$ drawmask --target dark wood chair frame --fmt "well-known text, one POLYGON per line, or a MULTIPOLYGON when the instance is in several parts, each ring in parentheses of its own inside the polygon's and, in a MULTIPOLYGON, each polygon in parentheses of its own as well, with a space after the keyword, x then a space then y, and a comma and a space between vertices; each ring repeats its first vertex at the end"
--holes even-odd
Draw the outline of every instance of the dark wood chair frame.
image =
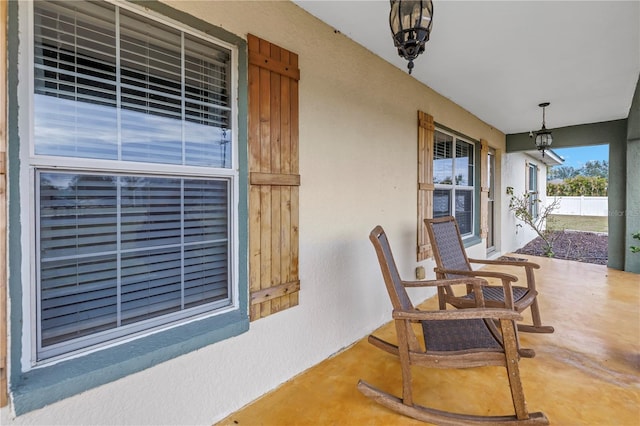
MULTIPOLYGON (((534 269, 541 268, 538 264, 528 261, 504 260, 489 260, 468 258, 464 246, 456 219, 450 215, 446 217, 424 220, 430 239, 434 257, 437 266, 434 270, 438 279, 443 279, 457 277, 471 277, 492 278, 500 280, 502 284, 502 291, 496 291, 500 286, 487 286, 483 288, 486 307, 502 307, 515 310, 519 313, 530 307, 533 324, 518 324, 518 331, 541 333, 553 333, 555 328, 542 324, 537 298, 538 294, 536 287, 534 269), (434 226, 449 222, 455 226, 456 236, 460 249, 461 263, 466 265, 466 269, 447 269, 444 265, 437 239, 435 235, 434 226), (518 277, 509 273, 475 270, 471 267, 471 263, 525 268, 527 287, 515 286, 511 285, 518 281, 518 277)), ((466 294, 458 297, 450 286, 439 286, 438 291, 439 305, 440 309, 446 309, 447 303, 459 309, 474 307, 476 303, 471 295, 472 290, 468 285, 466 294)))
MULTIPOLYGON (((393 306, 393 318, 398 338, 398 345, 391 344, 371 335, 368 340, 373 345, 399 357, 402 374, 402 399, 374 387, 361 379, 357 387, 365 396, 390 409, 419 420, 440 425, 474 425, 549 424, 548 420, 542 412, 528 413, 519 372, 519 346, 515 322, 522 316, 511 309, 488 308, 482 307, 483 302, 481 287, 487 284, 484 279, 474 278, 421 281, 404 281, 400 279, 386 235, 381 227, 377 226, 369 236, 375 248, 386 287, 393 306), (412 365, 433 368, 469 368, 483 366, 502 366, 506 368, 515 414, 503 416, 482 416, 448 412, 419 405, 414 402, 412 384, 412 365), (430 350, 433 341, 427 339, 426 327, 434 326, 444 320, 451 322, 464 322, 475 321, 475 324, 485 325, 497 343, 493 348, 471 346, 463 350, 446 351, 439 346, 437 350, 430 350), (405 287, 442 287, 456 284, 467 285, 475 289, 476 302, 480 307, 461 310, 420 311, 413 306, 406 292, 405 287), (412 326, 413 322, 421 322, 425 331, 423 348, 412 326)), ((475 341, 472 335, 470 341, 475 341)))

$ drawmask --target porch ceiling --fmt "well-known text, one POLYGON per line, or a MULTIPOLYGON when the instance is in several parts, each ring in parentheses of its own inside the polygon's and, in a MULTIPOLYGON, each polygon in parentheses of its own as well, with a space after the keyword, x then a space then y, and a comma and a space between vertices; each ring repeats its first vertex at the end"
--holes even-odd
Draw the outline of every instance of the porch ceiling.
MULTIPOLYGON (((489 124, 507 134, 537 130, 541 124, 541 110, 537 105, 545 100, 551 102, 546 115, 548 128, 598 122, 626 118, 640 71, 640 1, 443 1, 436 0, 434 6, 434 21, 432 34, 425 53, 416 60, 412 76, 463 107, 489 124)), ((333 1, 293 0, 297 5, 400 69, 406 70, 406 62, 398 56, 392 42, 388 22, 389 2, 380 0, 355 1, 351 0, 333 1)))

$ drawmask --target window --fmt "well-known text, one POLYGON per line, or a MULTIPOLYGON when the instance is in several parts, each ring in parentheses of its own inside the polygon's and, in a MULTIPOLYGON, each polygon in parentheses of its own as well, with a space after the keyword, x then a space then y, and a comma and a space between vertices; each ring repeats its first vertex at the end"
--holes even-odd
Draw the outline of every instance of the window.
POLYGON ((537 165, 529 163, 527 166, 527 191, 529 207, 529 212, 533 218, 538 218, 538 206, 539 202, 538 193, 538 170, 537 165))
POLYGON ((473 235, 474 231, 474 196, 475 192, 474 183, 474 144, 446 132, 436 129, 434 133, 433 164, 433 217, 456 216, 462 237, 473 235))
POLYGON ((33 13, 33 116, 29 162, 34 195, 32 201, 34 215, 35 361, 48 360, 151 330, 226 311, 237 303, 236 246, 237 161, 235 157, 235 77, 236 47, 139 15, 132 10, 107 3, 37 1, 33 13))

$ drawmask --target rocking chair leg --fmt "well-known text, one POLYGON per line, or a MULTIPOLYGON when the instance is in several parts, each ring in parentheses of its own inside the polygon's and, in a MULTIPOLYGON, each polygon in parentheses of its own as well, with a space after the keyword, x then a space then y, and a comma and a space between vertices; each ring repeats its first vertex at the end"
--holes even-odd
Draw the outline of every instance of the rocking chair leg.
POLYGON ((510 385, 513 403, 517 419, 528 419, 528 414, 524 396, 524 392, 520 378, 517 351, 517 332, 514 328, 514 322, 510 321, 501 320, 501 325, 503 333, 504 345, 506 360, 506 368, 510 385))
POLYGON ((553 326, 539 326, 523 324, 518 324, 518 330, 523 332, 538 333, 552 333, 555 331, 554 330, 553 326))
POLYGON ((518 330, 523 332, 544 333, 553 333, 555 329, 551 326, 543 326, 542 323, 537 299, 534 299, 530 307, 533 321, 533 325, 518 324, 518 330))

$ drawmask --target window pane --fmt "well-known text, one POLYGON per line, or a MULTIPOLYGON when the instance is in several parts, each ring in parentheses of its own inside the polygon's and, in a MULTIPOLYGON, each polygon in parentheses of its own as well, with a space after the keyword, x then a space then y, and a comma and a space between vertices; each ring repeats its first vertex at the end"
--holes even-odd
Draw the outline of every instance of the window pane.
POLYGON ((139 161, 169 164, 182 164, 182 94, 181 33, 176 30, 123 10, 120 17, 121 92, 122 96, 122 160, 139 161))
POLYGON ((434 184, 453 184, 453 138, 450 136, 435 130, 434 137, 434 145, 433 180, 434 184))
POLYGON ((40 271, 41 277, 41 295, 40 306, 41 328, 41 346, 44 347, 117 327, 117 278, 115 253, 106 255, 86 256, 75 258, 42 259, 40 271))
POLYGON ((122 177, 121 182, 122 191, 121 206, 121 243, 124 250, 176 244, 181 244, 181 180, 176 178, 122 177))
POLYGON ((186 180, 184 192, 184 237, 185 243, 191 243, 207 241, 226 241, 228 237, 228 225, 229 221, 228 214, 228 190, 224 181, 197 180, 186 180))
POLYGON ((200 244, 188 246, 185 250, 185 293, 184 300, 185 308, 188 308, 224 299, 228 297, 229 276, 228 271, 228 253, 226 244, 222 243, 214 243, 212 244, 200 244))
POLYGON ((538 217, 538 201, 537 166, 535 165, 529 165, 528 171, 529 173, 528 179, 529 183, 528 193, 529 197, 529 212, 534 219, 538 217))
POLYGON ((436 189, 433 193, 433 217, 436 218, 448 216, 451 216, 451 190, 436 189))
POLYGON ((117 159, 117 138, 113 131, 117 126, 115 10, 112 5, 106 4, 89 5, 82 2, 36 2, 34 8, 34 133, 36 154, 107 159, 117 159))
POLYGON ((456 144, 455 172, 456 174, 456 185, 467 186, 473 186, 473 170, 474 166, 473 145, 457 139, 456 144))
POLYGON ((472 234, 473 232, 473 191, 469 190, 463 190, 457 189, 455 193, 455 216, 459 226, 461 235, 472 234))
POLYGON ((78 256, 112 251, 116 250, 116 241, 114 237, 117 227, 117 191, 115 178, 108 176, 60 173, 40 173, 40 252, 43 259, 52 259, 69 256, 78 256))
POLYGON ((117 318, 116 298, 117 294, 116 241, 117 219, 117 188, 115 178, 104 176, 97 176, 62 173, 40 173, 39 178, 40 286, 41 292, 40 307, 42 338, 42 345, 45 346, 115 327, 117 318))
MULTIPOLYGON (((43 348, 107 330, 133 325, 142 321, 216 302, 230 301, 229 248, 229 184, 228 180, 137 176, 111 176, 42 171, 38 173, 38 227, 40 239, 39 268, 41 339, 39 345, 43 348)), ((110 333, 104 340, 128 333, 127 328, 110 333)), ((159 321, 172 321, 170 316, 159 321)), ((145 328, 158 325, 155 321, 145 328)))
POLYGON ((537 167, 534 165, 530 165, 529 168, 529 191, 537 191, 537 167))
POLYGON ((181 248, 176 246, 167 248, 131 252, 122 254, 122 281, 121 285, 122 299, 122 324, 124 325, 181 310, 181 248))
POLYGON ((185 148, 186 164, 203 166, 226 167, 231 167, 231 106, 229 92, 231 85, 230 52, 210 43, 185 35, 185 148))
POLYGON ((34 120, 35 150, 36 154, 210 167, 232 167, 232 142, 231 51, 227 49, 112 5, 76 1, 72 2, 35 2, 34 46, 34 120), (116 28, 117 14, 120 26, 116 28))

